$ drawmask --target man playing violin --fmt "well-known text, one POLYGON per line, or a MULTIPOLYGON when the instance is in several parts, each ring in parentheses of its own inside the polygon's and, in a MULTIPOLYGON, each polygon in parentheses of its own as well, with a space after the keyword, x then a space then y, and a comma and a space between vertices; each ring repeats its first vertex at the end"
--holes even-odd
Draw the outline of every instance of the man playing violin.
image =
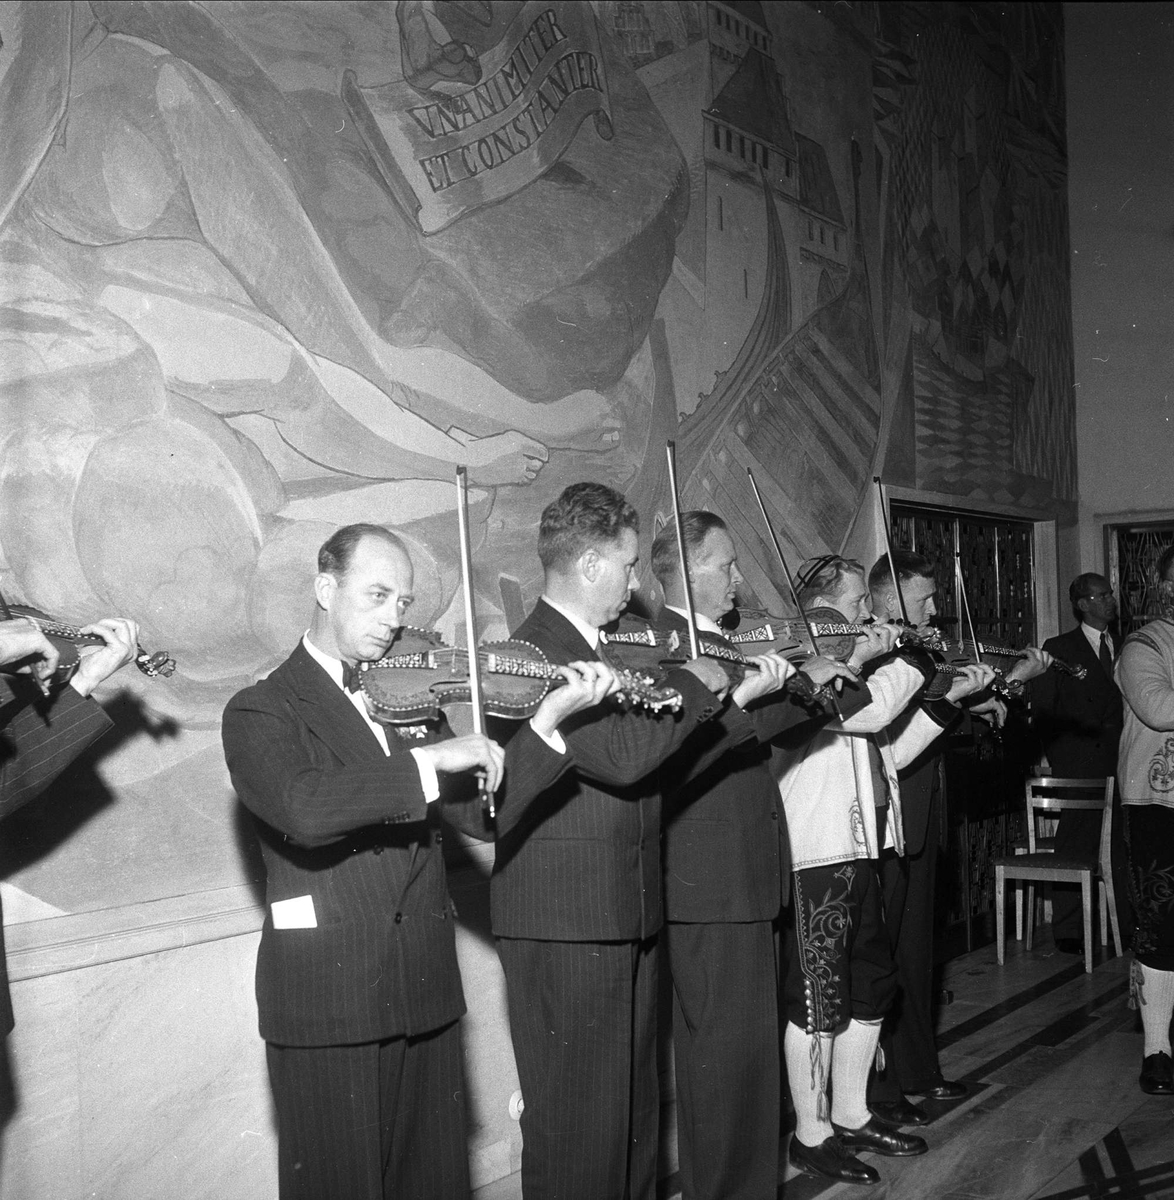
POLYGON ((445 882, 438 808, 451 803, 454 810, 471 807, 473 771, 494 791, 508 772, 511 803, 548 786, 571 765, 556 726, 569 715, 598 702, 615 683, 606 666, 589 661, 564 668, 565 685, 549 693, 506 751, 483 734, 454 737, 442 721, 406 734, 373 721, 354 680, 360 662, 377 660, 389 650, 412 602, 413 567, 403 542, 382 526, 363 524, 341 528, 320 548, 310 628, 290 657, 267 678, 235 695, 224 712, 223 741, 233 786, 253 817, 267 870, 267 907, 256 972, 258 1009, 277 1115, 280 1196, 285 1200, 366 1200, 403 1195, 455 1200, 469 1195, 462 1057, 457 1023, 465 1008, 456 958, 452 908, 445 882))
MULTIPOLYGON (((68 678, 58 670, 59 651, 29 619, 0 620, 0 816, 7 816, 36 798, 85 750, 114 724, 92 696, 94 689, 136 656, 138 633, 135 622, 121 618, 108 618, 85 627, 82 632, 99 637, 104 645, 82 649, 77 667, 68 678)), ((0 924, 0 1036, 6 1036, 14 1028, 0 924)))
MULTIPOLYGON (((937 737, 962 698, 988 687, 994 673, 985 666, 962 667, 943 700, 924 704, 892 739, 885 732, 936 670, 920 650, 883 660, 866 675, 871 702, 857 713, 830 722, 796 747, 776 756, 775 769, 786 815, 791 847, 794 925, 784 937, 784 1054, 797 1123, 788 1154, 793 1165, 811 1173, 862 1185, 879 1182, 879 1174, 852 1153, 858 1149, 891 1156, 921 1155, 928 1148, 923 1140, 880 1125, 867 1109, 866 1088, 883 1018, 894 1000, 896 975, 883 922, 877 863, 885 845, 904 851, 898 773, 937 737), (827 1090, 830 1076, 832 1099, 829 1112, 827 1090)), ((862 622, 869 617, 869 589, 861 563, 831 555, 805 563, 798 576, 800 602, 810 611, 828 607, 850 622, 862 622)), ((899 627, 882 623, 866 636, 895 645, 899 627)))
MULTIPOLYGON (((656 1194, 659 1100, 656 1054, 657 936, 661 926, 660 805, 654 774, 658 765, 720 710, 728 685, 725 671, 711 660, 700 659, 669 672, 665 681, 683 697, 678 714, 627 712, 605 703, 562 726, 575 766, 540 795, 508 830, 500 828, 491 887, 492 923, 507 983, 510 1023, 523 1097, 522 1192, 526 1198, 653 1200, 656 1194)), ((537 549, 544 568, 544 595, 513 636, 533 643, 554 663, 604 654, 599 629, 619 617, 636 585, 639 517, 620 492, 587 481, 567 487, 542 513, 537 549)))
MULTIPOLYGON (((937 860, 944 817, 945 790, 940 743, 936 741, 898 771, 904 840, 903 857, 890 845, 881 852, 880 867, 886 931, 898 976, 898 996, 885 1021, 880 1040, 886 1069, 875 1076, 869 1091, 869 1110, 886 1125, 925 1125, 930 1119, 924 1109, 906 1099, 911 1094, 938 1100, 957 1100, 966 1095, 966 1085, 942 1077, 934 1035, 933 986, 934 897, 937 860)), ((907 621, 921 633, 932 633, 932 619, 938 614, 934 565, 919 553, 894 548, 891 567, 887 554, 876 561, 868 577, 873 610, 880 621, 907 621), (893 566, 900 580, 900 598, 893 583, 893 566)), ((1009 683, 1031 679, 1046 669, 1052 659, 1045 653, 1031 648, 1005 676, 1009 683)), ((987 693, 968 696, 965 711, 1001 725, 1007 713, 1002 700, 987 693)), ((915 702, 890 726, 890 735, 896 735, 920 710, 915 702)), ((935 707, 948 720, 945 731, 954 728, 963 717, 963 708, 935 707)))
MULTIPOLYGON (((770 741, 800 724, 812 732, 834 712, 828 700, 816 699, 817 690, 842 679, 855 684, 853 669, 825 657, 810 657, 798 672, 779 652, 749 657, 745 676, 731 692, 732 704, 662 767, 660 774, 664 819, 665 948, 673 984, 679 1178, 683 1200, 761 1200, 777 1189, 780 1112, 777 934, 779 913, 787 902, 787 840, 777 787, 770 769, 770 741), (715 762, 698 771, 697 760, 716 743, 721 751, 715 762), (747 741, 740 736, 747 718, 755 735, 747 741)), ((734 651, 717 622, 733 609, 740 583, 736 549, 724 520, 709 511, 691 511, 681 517, 696 623, 705 643, 734 651)), ((670 524, 653 541, 651 565, 666 598, 656 627, 677 632, 688 645, 688 618, 676 529, 670 524)), ((853 711, 870 702, 867 688, 852 687, 841 698, 841 712, 853 711)), ((878 636, 864 650, 874 652, 885 644, 878 636)))

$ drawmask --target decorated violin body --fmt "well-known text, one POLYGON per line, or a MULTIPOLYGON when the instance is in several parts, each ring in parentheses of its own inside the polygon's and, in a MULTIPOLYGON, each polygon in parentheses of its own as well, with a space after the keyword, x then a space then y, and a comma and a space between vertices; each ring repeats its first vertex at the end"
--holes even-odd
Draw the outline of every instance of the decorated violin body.
MULTIPOLYGON (((435 632, 406 626, 401 629, 390 653, 378 660, 360 664, 360 684, 373 719, 385 724, 414 724, 436 718, 445 706, 471 702, 470 659, 467 649, 450 646, 435 632)), ((506 719, 526 719, 533 715, 550 689, 562 685, 566 680, 536 646, 518 639, 482 644, 477 650, 485 714, 506 719)), ((621 702, 655 711, 679 709, 683 701, 680 693, 670 688, 657 687, 651 677, 629 669, 619 673, 620 690, 614 697, 621 702)))
MULTIPOLYGON (((104 646, 105 642, 100 636, 82 632, 80 628, 60 621, 33 607, 21 604, 10 604, 6 607, 13 618, 24 618, 36 626, 59 652, 59 670, 67 679, 80 660, 77 647, 83 645, 104 646)), ((166 652, 149 653, 138 644, 134 663, 142 673, 150 678, 162 677, 168 678, 175 672, 176 661, 166 652)))

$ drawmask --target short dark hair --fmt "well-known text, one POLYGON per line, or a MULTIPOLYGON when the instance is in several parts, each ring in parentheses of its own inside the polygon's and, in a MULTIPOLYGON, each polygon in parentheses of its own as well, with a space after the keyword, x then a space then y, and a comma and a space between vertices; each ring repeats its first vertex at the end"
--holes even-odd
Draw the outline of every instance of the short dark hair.
POLYGON ((795 580, 800 602, 805 608, 817 596, 833 597, 838 595, 842 589, 845 576, 850 574, 865 575, 865 567, 859 561, 845 558, 839 555, 830 554, 807 560, 801 564, 795 580))
POLYGON ((539 558, 545 569, 565 567, 577 560, 586 549, 598 543, 615 543, 626 529, 639 534, 639 514, 621 493, 606 485, 592 482, 581 482, 568 486, 541 514, 537 548, 539 558))
POLYGON ((1089 598, 1094 580, 1107 582, 1106 577, 1098 572, 1086 572, 1079 575, 1070 583, 1069 592, 1070 601, 1074 609, 1080 599, 1085 599, 1089 598))
POLYGON ((399 537, 383 526, 370 523, 356 523, 339 528, 319 549, 317 560, 319 573, 331 574, 340 579, 350 567, 356 547, 364 536, 377 537, 397 547, 407 555, 407 547, 399 537))
POLYGON ((1165 580, 1169 577, 1174 566, 1174 544, 1172 544, 1163 552, 1158 564, 1158 581, 1161 582, 1165 580))
POLYGON ((892 568, 887 554, 880 557, 869 572, 868 581, 871 591, 892 585, 893 580, 892 569, 895 568, 902 583, 918 578, 931 580, 935 579, 933 564, 924 556, 912 550, 897 548, 892 551, 892 568))
MULTIPOLYGON (((680 563, 675 523, 671 520, 659 532, 653 542, 651 552, 651 569, 654 576, 663 586, 677 574, 680 563)), ((689 510, 681 516, 687 558, 698 549, 712 530, 727 530, 727 523, 719 516, 706 510, 689 510)))

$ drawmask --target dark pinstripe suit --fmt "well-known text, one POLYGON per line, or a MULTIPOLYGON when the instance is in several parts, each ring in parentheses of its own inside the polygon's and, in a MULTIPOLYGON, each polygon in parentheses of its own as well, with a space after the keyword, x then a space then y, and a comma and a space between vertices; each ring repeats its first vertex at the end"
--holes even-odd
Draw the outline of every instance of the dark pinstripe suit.
MULTIPOLYGON (((655 1060, 656 934, 662 924, 659 797, 651 771, 721 706, 688 672, 675 672, 672 679, 685 698, 680 716, 623 713, 612 707, 593 708, 561 726, 576 766, 523 811, 501 821, 491 890, 493 926, 507 981, 511 1029, 524 1098, 522 1183, 525 1199, 645 1200, 655 1195, 659 1095, 655 1060)), ((513 636, 534 643, 556 664, 597 657, 571 623, 542 601, 513 636)))
MULTIPOLYGON (((426 804, 411 744, 389 729, 390 756, 327 672, 300 646, 270 677, 236 695, 225 711, 223 737, 228 768, 239 797, 255 818, 267 870, 267 901, 312 896, 317 928, 275 929, 271 906, 263 926, 256 980, 261 1035, 269 1043, 270 1071, 278 1113, 281 1195, 351 1200, 394 1195, 430 1200, 467 1195, 469 1188, 460 1048, 456 1021, 465 1011, 435 808, 426 804)), ((512 797, 548 786, 569 764, 523 726, 506 757, 512 797)))
MULTIPOLYGON (((777 1189, 780 1118, 780 1075, 775 921, 790 892, 790 858, 779 790, 770 768, 770 741, 788 730, 791 744, 830 717, 830 709, 804 702, 789 689, 754 705, 748 713, 756 739, 731 746, 715 763, 697 775, 690 742, 660 771, 665 823, 664 864, 667 962, 673 978, 679 1172, 683 1200, 773 1200, 777 1189)), ((840 708, 846 715, 871 700, 863 687, 848 691, 840 708)), ((686 632, 686 619, 666 607, 656 624, 660 627, 686 632)), ((715 732, 728 723, 725 715, 709 723, 715 732)))
MULTIPOLYGON (((31 682, 23 677, 0 675, 0 817, 7 816, 34 799, 85 749, 113 725, 109 717, 94 700, 82 697, 70 686, 63 687, 46 703, 31 682)), ((0 922, 0 1035, 6 1036, 13 1026, 2 927, 0 922)))
MULTIPOLYGON (((787 691, 757 706, 748 714, 757 737, 727 750, 710 768, 691 780, 691 743, 666 763, 660 774, 665 819, 664 870, 667 962, 673 978, 679 1174, 684 1200, 772 1200, 777 1190, 780 1099, 777 968, 774 923, 789 893, 789 855, 778 787, 770 770, 769 740, 786 730, 814 721, 814 712, 787 691)), ((686 620, 666 607, 656 625, 686 632, 686 620)), ((725 715, 709 723, 715 732, 728 723, 725 715)))

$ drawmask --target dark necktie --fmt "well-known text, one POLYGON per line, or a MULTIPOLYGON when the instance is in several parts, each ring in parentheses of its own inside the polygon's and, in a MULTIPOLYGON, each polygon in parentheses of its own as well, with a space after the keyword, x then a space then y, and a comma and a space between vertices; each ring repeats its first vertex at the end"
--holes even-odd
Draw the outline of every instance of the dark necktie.
POLYGON ((361 668, 356 664, 342 662, 342 686, 348 693, 353 693, 361 689, 361 668))
POLYGON ((1113 677, 1113 661, 1111 652, 1109 648, 1107 632, 1102 631, 1099 650, 1099 660, 1102 667, 1111 680, 1113 677))

